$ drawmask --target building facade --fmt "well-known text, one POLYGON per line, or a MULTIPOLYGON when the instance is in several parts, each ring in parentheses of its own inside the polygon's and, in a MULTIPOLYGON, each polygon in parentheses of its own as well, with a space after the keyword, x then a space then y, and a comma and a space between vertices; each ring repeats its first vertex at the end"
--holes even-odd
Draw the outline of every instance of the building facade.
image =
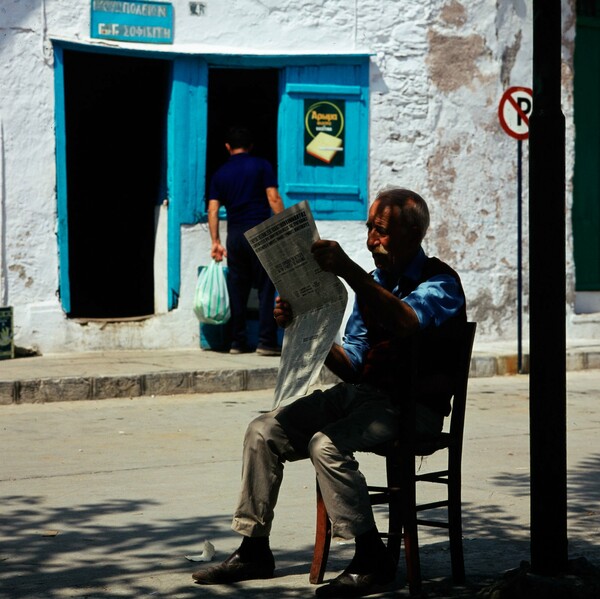
MULTIPOLYGON (((364 268, 371 268, 364 225, 369 204, 378 190, 392 185, 412 188, 427 198, 433 219, 424 249, 452 264, 461 274, 468 298, 469 317, 479 323, 479 339, 516 341, 519 313, 527 326, 527 141, 522 141, 520 170, 517 141, 503 130, 499 118, 499 102, 509 87, 531 87, 532 19, 530 3, 519 0, 482 1, 339 0, 295 2, 280 0, 129 2, 106 0, 21 0, 0 5, 0 305, 13 306, 16 346, 42 352, 199 346, 199 328, 191 307, 198 269, 209 262, 210 239, 206 222, 206 193, 211 174, 226 158, 222 134, 228 123, 245 122, 256 132, 255 152, 275 163, 285 205, 308 199, 322 238, 335 238, 364 268), (519 172, 524 190, 519 203, 519 172)), ((575 249, 584 247, 572 233, 574 154, 574 72, 576 40, 585 18, 577 24, 575 3, 563 5, 563 109, 567 124, 567 329, 569 336, 592 337, 600 330, 600 307, 594 303, 600 287, 593 281, 576 293, 575 249)), ((576 234, 598 248, 598 217, 595 228, 576 234)), ((600 261, 584 249, 579 252, 593 268, 600 261)), ((598 211, 598 196, 582 200, 598 211)), ((594 29, 595 11, 585 17, 594 29)))

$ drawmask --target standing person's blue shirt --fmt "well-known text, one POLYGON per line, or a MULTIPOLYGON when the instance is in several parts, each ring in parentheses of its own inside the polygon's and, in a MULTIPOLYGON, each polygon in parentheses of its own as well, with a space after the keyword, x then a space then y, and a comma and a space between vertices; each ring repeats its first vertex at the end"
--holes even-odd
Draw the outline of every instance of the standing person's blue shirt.
POLYGON ((278 187, 277 179, 270 163, 265 159, 253 156, 245 152, 230 156, 229 160, 213 176, 210 187, 210 199, 219 199, 227 211, 228 231, 233 227, 243 227, 247 230, 262 222, 271 216, 271 209, 265 189, 278 187))

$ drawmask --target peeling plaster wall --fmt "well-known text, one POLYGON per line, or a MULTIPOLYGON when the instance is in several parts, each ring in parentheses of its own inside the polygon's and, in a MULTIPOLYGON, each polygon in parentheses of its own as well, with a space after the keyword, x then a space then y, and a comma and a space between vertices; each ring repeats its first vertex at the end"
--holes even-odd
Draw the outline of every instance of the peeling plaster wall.
POLYGON ((566 210, 567 232, 566 261, 567 295, 567 334, 575 336, 589 336, 597 338, 600 331, 600 327, 596 328, 593 323, 597 319, 597 315, 583 315, 579 317, 575 316, 573 310, 575 299, 575 271, 572 226, 571 220, 573 201, 574 145, 575 132, 574 127, 574 99, 573 95, 574 73, 575 21, 575 0, 568 0, 563 6, 562 31, 562 94, 561 98, 562 108, 565 117, 566 139, 566 210), (578 318, 581 326, 576 330, 578 318), (591 322, 591 326, 587 326, 586 320, 591 322))
MULTIPOLYGON (((246 53, 304 53, 371 52, 370 196, 382 187, 400 185, 418 190, 430 203, 433 222, 425 244, 427 252, 447 260, 461 273, 468 297, 469 317, 479 322, 479 340, 516 339, 517 184, 517 142, 502 132, 496 110, 502 93, 511 85, 531 86, 532 20, 530 3, 525 0, 462 0, 430 0, 424 3, 399 0, 240 0, 235 3, 205 0, 205 15, 192 16, 187 0, 174 0, 176 43, 177 50, 246 53)), ((0 286, 7 304, 15 307, 16 344, 45 352, 138 347, 198 346, 198 328, 191 306, 197 265, 208 260, 209 236, 205 225, 188 226, 182 232, 182 296, 178 310, 138 323, 82 326, 65 318, 59 302, 55 180, 53 75, 50 36, 89 42, 90 2, 66 0, 9 0, 0 5, 0 122, 2 161, 0 191, 2 222, 0 286)), ((572 60, 575 29, 572 6, 564 3, 564 109, 567 125, 567 211, 570 215, 573 156, 572 97, 572 60)), ((336 237, 363 267, 371 268, 371 260, 364 246, 364 223, 319 222, 322 237, 336 237)), ((572 236, 568 222, 568 302, 573 300, 572 236)), ((524 232, 527 228, 527 144, 523 144, 524 232)), ((527 242, 524 238, 525 283, 527 279, 527 242)), ((523 303, 527 309, 527 286, 523 303)))

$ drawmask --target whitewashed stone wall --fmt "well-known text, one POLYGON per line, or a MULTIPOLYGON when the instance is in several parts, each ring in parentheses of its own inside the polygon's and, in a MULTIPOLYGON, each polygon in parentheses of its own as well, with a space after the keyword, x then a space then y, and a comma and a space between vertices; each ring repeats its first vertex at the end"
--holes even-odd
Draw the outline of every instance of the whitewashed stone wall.
MULTIPOLYGON (((503 91, 512 85, 531 86, 532 32, 531 3, 524 0, 427 0, 292 0, 204 0, 204 15, 193 16, 188 0, 175 0, 175 45, 167 49, 185 52, 261 53, 268 54, 371 52, 370 196, 383 187, 397 184, 417 190, 429 201, 433 219, 425 250, 453 264, 462 275, 468 298, 469 317, 479 322, 479 340, 516 340, 517 272, 517 142, 503 133, 498 123, 497 106, 503 91)), ((182 233, 182 284, 180 305, 175 311, 138 323, 80 325, 65 318, 57 294, 58 284, 53 77, 51 37, 89 43, 90 2, 66 0, 4 0, 0 7, 0 303, 15 307, 16 345, 45 352, 122 348, 198 346, 198 325, 190 309, 197 265, 206 262, 210 245, 206 225, 187 226, 182 233)), ((564 3, 564 110, 567 121, 567 216, 570 212, 573 157, 572 102, 573 8, 564 3)), ((372 264, 364 245, 364 223, 319 223, 322 237, 336 237, 365 268, 372 264)), ((569 317, 573 300, 572 240, 569 221, 567 257, 569 317)), ((527 146, 524 142, 524 232, 527 228, 527 146)), ((524 239, 525 304, 527 308, 527 243, 524 239)))

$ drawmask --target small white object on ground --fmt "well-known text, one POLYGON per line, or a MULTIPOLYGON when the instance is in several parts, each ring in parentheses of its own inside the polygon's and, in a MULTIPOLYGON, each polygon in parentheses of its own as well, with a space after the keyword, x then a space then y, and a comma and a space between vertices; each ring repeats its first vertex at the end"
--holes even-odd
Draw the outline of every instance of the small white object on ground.
POLYGON ((205 541, 203 550, 201 554, 197 555, 186 555, 185 558, 190 561, 197 562, 207 562, 212 560, 215 554, 215 548, 213 544, 209 541, 205 541))

